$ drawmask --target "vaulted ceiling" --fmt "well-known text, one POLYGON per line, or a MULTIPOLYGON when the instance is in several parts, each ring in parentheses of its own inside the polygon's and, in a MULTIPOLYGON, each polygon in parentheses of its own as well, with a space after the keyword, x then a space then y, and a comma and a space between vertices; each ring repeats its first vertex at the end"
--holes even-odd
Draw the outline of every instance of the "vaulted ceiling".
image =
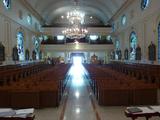
MULTIPOLYGON (((84 11, 86 15, 91 16, 93 16, 100 20, 103 24, 107 24, 108 20, 118 11, 127 0, 76 0, 78 3, 78 7, 79 5, 80 10, 84 11)), ((68 11, 72 10, 75 6, 75 0, 26 0, 26 2, 28 2, 36 12, 38 12, 41 16, 46 22, 48 24, 53 24, 54 22, 57 18, 58 17, 62 15, 65 15, 68 11)))

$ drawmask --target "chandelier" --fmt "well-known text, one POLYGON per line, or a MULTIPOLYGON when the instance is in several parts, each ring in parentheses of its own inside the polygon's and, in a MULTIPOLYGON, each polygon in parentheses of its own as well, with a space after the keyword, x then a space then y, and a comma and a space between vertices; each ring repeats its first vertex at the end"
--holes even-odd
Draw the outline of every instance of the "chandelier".
POLYGON ((62 31, 62 32, 67 38, 74 39, 80 39, 85 37, 88 32, 87 29, 84 28, 76 24, 74 24, 74 25, 69 27, 62 31))
MULTIPOLYGON (((76 8, 75 9, 67 13, 67 18, 69 22, 69 26, 65 28, 62 32, 67 38, 72 39, 80 39, 85 37, 88 32, 87 29, 82 26, 83 23, 84 25, 84 21, 85 13, 80 11, 76 8)), ((76 3, 77 5, 77 1, 75 1, 76 3)))

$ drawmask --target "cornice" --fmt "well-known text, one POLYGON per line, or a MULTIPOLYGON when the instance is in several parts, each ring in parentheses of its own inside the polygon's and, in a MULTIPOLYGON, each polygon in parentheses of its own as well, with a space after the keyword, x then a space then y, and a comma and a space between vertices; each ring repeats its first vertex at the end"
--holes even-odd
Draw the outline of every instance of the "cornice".
POLYGON ((42 25, 46 22, 45 21, 41 15, 26 1, 28 0, 19 0, 19 1, 25 8, 31 12, 34 16, 35 17, 39 20, 42 25))
POLYGON ((135 0, 128 0, 118 9, 120 10, 116 10, 118 11, 113 15, 109 21, 109 22, 113 23, 111 22, 113 21, 117 18, 119 17, 119 14, 120 16, 123 11, 124 13, 124 9, 125 11, 128 6, 129 8, 129 5, 133 3, 135 0))

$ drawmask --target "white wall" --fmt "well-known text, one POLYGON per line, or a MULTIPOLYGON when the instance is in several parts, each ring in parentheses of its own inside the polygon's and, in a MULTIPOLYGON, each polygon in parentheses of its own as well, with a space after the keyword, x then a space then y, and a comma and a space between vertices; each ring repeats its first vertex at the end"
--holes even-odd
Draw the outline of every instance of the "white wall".
POLYGON ((19 2, 19 0, 11 0, 11 7, 10 9, 6 9, 3 5, 3 1, 0 1, 0 41, 5 47, 5 62, 2 63, 5 64, 11 64, 15 63, 12 60, 12 51, 13 47, 17 45, 17 41, 16 37, 17 31, 21 28, 24 32, 24 51, 27 49, 29 49, 30 53, 30 57, 32 56, 32 52, 34 48, 32 40, 32 38, 35 34, 35 36, 39 35, 39 31, 35 26, 35 24, 40 25, 40 22, 33 16, 31 12, 26 9, 25 6, 21 5, 19 2), (29 13, 32 17, 32 23, 30 26, 27 21, 27 16, 29 13), (23 11, 22 12, 22 19, 19 18, 19 10, 23 11))
MULTIPOLYGON (((119 39, 121 43, 121 48, 122 52, 123 52, 125 48, 129 48, 129 38, 131 31, 135 31, 138 37, 138 43, 140 46, 142 50, 142 57, 143 61, 147 61, 148 59, 148 47, 152 40, 155 44, 157 48, 158 46, 158 37, 157 30, 158 24, 160 21, 160 0, 150 0, 149 6, 146 9, 142 10, 140 6, 141 6, 141 0, 134 0, 131 4, 120 12, 121 13, 117 15, 114 17, 115 27, 116 25, 116 30, 113 34, 114 38, 119 38, 119 39), (125 14, 127 17, 127 24, 124 26, 121 25, 121 16, 125 14)), ((157 53, 157 60, 158 58, 158 51, 157 53)))

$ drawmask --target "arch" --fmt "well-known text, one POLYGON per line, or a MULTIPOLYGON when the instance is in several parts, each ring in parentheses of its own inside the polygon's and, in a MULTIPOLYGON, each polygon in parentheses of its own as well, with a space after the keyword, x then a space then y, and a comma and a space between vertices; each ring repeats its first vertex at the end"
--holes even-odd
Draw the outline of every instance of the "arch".
POLYGON ((130 57, 129 55, 130 59, 131 60, 135 60, 136 54, 137 40, 137 36, 135 32, 133 30, 130 34, 129 40, 130 42, 129 41, 130 46, 129 44, 130 48, 130 57))

